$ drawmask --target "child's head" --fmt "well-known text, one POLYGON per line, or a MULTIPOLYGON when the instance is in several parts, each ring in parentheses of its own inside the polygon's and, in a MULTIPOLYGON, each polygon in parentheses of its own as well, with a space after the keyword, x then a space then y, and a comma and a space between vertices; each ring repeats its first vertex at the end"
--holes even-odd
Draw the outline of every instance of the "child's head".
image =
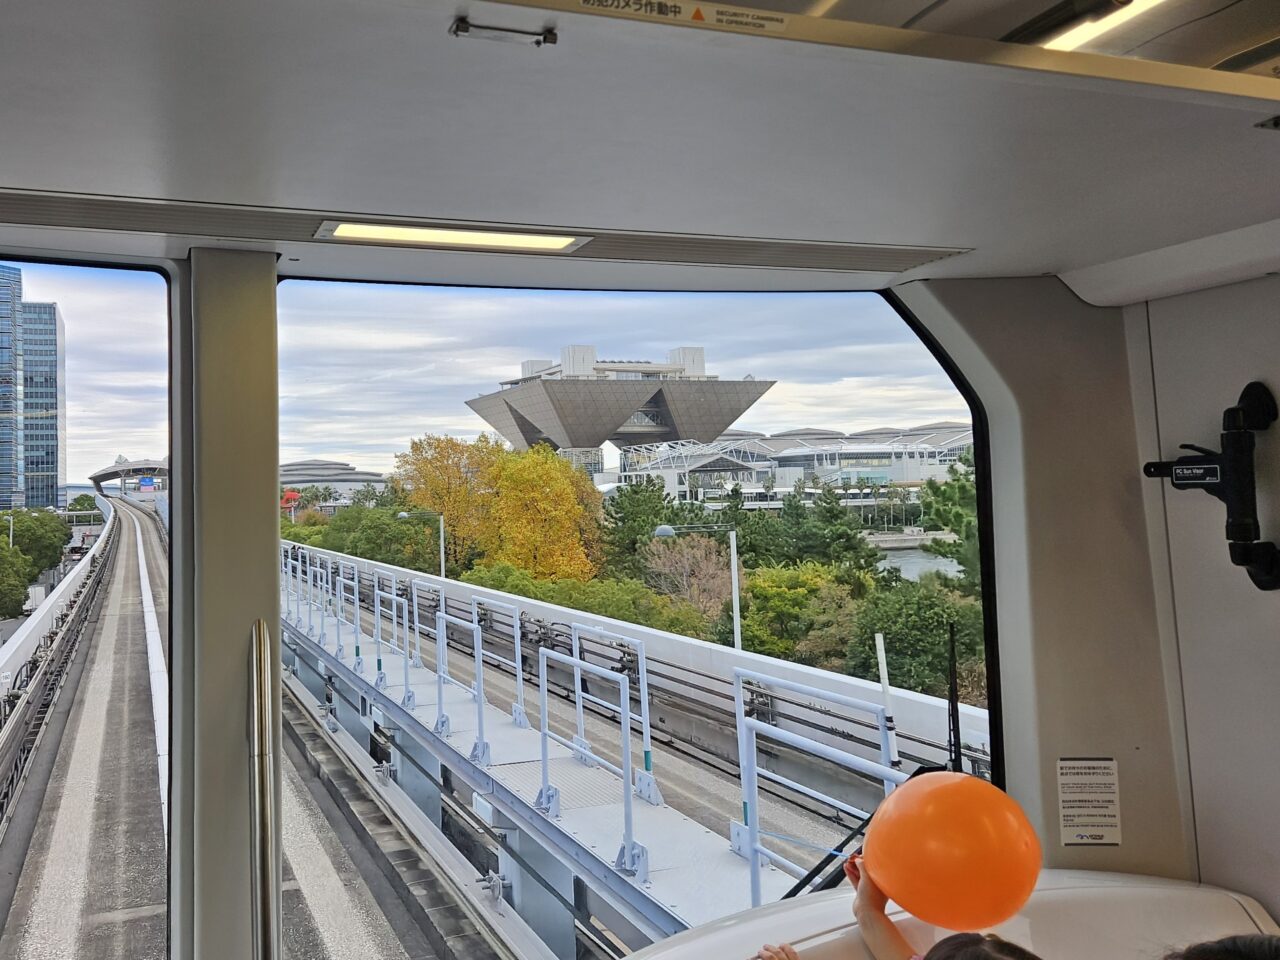
POLYGON ((1034 954, 993 934, 961 933, 943 939, 933 946, 925 955, 924 960, 1040 960, 1034 954))
POLYGON ((1165 960, 1280 960, 1280 936, 1264 935, 1241 935, 1199 944, 1168 954, 1165 960))

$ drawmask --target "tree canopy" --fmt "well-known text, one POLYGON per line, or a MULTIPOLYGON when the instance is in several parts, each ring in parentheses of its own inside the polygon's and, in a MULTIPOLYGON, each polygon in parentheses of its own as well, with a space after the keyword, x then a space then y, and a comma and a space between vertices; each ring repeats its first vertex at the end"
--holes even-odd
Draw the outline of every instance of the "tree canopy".
MULTIPOLYGON (((712 531, 654 540, 654 529, 663 524, 727 524, 737 531, 743 644, 747 650, 874 679, 877 675, 874 634, 885 634, 891 683, 931 694, 946 694, 948 625, 957 625, 962 692, 971 703, 985 698, 975 487, 970 466, 954 467, 946 481, 927 483, 922 505, 911 504, 906 489, 878 486, 876 498, 904 518, 918 508, 931 528, 953 530, 958 540, 934 544, 932 551, 960 561, 961 577, 927 574, 920 583, 905 580, 896 569, 879 570, 883 554, 868 540, 863 508, 844 505, 857 480, 823 486, 809 503, 803 481, 783 498, 780 510, 756 509, 734 484, 712 510, 701 503, 674 501, 656 476, 628 483, 603 501, 588 477, 545 444, 517 453, 485 435, 471 442, 439 435, 413 439, 386 491, 364 488, 330 518, 304 506, 282 517, 282 534, 292 540, 431 573, 439 567, 435 517, 412 516, 414 511, 444 513, 449 574, 474 584, 562 606, 724 644, 733 643, 728 533, 712 531)), ((0 565, 0 606, 4 598, 3 569, 0 565)))
POLYGON ((69 502, 67 509, 73 512, 93 511, 98 509, 94 494, 83 493, 78 495, 69 502))

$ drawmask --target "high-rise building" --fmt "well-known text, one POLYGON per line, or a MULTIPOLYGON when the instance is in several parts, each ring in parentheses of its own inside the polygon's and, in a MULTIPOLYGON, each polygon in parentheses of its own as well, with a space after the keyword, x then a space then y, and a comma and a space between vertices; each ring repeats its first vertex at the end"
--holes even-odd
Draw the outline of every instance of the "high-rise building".
POLYGON ((24 410, 23 405, 24 383, 22 331, 22 272, 16 268, 0 265, 0 510, 20 508, 26 506, 23 431, 24 410))
POLYGON ((67 506, 65 328, 58 304, 24 302, 21 309, 23 369, 23 434, 26 507, 67 506))

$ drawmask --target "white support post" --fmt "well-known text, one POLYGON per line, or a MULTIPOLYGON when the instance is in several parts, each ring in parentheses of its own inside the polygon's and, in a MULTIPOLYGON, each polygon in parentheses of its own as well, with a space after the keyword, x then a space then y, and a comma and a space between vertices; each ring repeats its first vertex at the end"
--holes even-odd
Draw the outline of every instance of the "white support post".
POLYGON ((730 552, 732 607, 734 646, 736 650, 742 651, 739 574, 736 529, 730 529, 728 533, 730 552))

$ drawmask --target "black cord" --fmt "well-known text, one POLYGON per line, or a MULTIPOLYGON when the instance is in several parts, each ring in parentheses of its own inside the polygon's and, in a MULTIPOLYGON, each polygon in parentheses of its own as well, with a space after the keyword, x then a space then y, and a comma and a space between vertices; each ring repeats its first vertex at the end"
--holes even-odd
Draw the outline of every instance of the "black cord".
POLYGON ((901 24, 901 28, 906 29, 912 28, 923 19, 947 3, 949 0, 935 0, 933 2, 909 18, 901 24))

